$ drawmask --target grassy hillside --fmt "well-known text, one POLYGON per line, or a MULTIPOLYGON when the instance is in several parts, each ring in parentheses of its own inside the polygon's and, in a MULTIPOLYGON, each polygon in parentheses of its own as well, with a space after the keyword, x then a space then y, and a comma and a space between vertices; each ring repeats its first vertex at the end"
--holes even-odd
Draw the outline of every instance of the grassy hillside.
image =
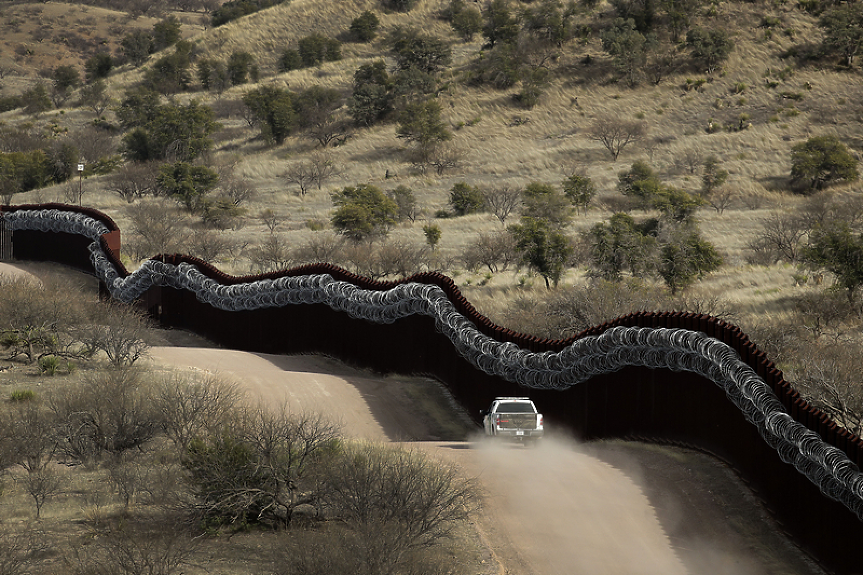
MULTIPOLYGON (((328 192, 346 185, 369 182, 387 190, 404 184, 414 191, 422 216, 395 228, 389 237, 423 246, 422 225, 433 220, 443 232, 433 266, 453 275, 482 311, 504 322, 509 300, 526 293, 543 297, 543 282, 523 270, 501 272, 490 278, 464 269, 459 256, 480 234, 503 227, 490 213, 434 220, 435 213, 446 208, 450 187, 461 180, 476 185, 521 187, 535 180, 559 185, 565 176, 581 169, 594 180, 600 192, 592 210, 575 218, 568 231, 572 238, 620 208, 617 174, 637 160, 649 161, 666 183, 694 193, 700 186, 700 164, 691 160, 715 155, 729 174, 727 185, 734 200, 722 214, 705 206, 697 214, 703 234, 723 253, 725 265, 689 291, 721 298, 741 316, 760 321, 789 312, 788 297, 816 287, 794 285, 795 265, 752 265, 747 246, 771 213, 798 208, 807 199, 788 191, 791 147, 812 135, 837 134, 860 157, 863 83, 857 70, 836 70, 834 60, 823 58, 801 66, 786 52, 817 43, 822 35, 813 17, 791 3, 721 3, 700 9, 696 24, 727 27, 736 46, 722 69, 711 76, 686 65, 655 86, 645 81, 632 89, 616 78, 597 32, 613 20, 612 8, 603 2, 575 17, 593 31, 585 37, 566 42, 553 69, 551 81, 536 107, 525 110, 512 100, 519 87, 504 91, 463 82, 483 45, 481 36, 464 43, 438 15, 450 2, 443 0, 422 0, 408 13, 382 11, 376 0, 347 0, 339 3, 295 0, 211 30, 185 29, 198 57, 225 58, 237 49, 253 53, 261 70, 261 85, 287 86, 294 91, 317 85, 334 88, 349 97, 353 72, 362 64, 385 56, 392 65, 385 39, 397 26, 412 26, 445 39, 453 48, 453 64, 439 76, 437 97, 461 160, 458 166, 439 175, 432 170, 422 174, 407 160, 404 142, 396 136, 393 122, 353 130, 345 144, 327 150, 341 174, 303 196, 280 175, 318 150, 315 143, 297 134, 281 146, 267 147, 242 117, 239 99, 255 85, 233 86, 219 96, 198 90, 174 95, 175 102, 194 99, 213 106, 222 125, 207 164, 232 164, 235 175, 250 181, 258 194, 244 206, 247 213, 229 229, 212 233, 228 239, 232 246, 213 263, 230 273, 243 274, 252 268, 245 253, 270 233, 256 215, 268 208, 279 217, 276 235, 285 246, 295 247, 326 235, 332 204, 328 192), (364 10, 375 10, 381 22, 378 38, 369 44, 343 42, 341 60, 280 74, 276 63, 282 51, 313 30, 337 37, 364 10), (643 120, 649 135, 641 144, 626 148, 616 163, 588 133, 591 123, 601 115, 643 120), (710 123, 734 126, 745 113, 748 130, 707 132, 710 123), (686 88, 698 79, 704 80, 698 89, 686 88)), ((92 120, 95 114, 83 108, 68 108, 31 118, 16 110, 0 116, 5 125, 60 125, 74 133, 92 120)), ((134 242, 124 200, 106 191, 106 176, 86 179, 84 203, 107 211, 123 228, 130 243, 134 242)), ((142 71, 125 65, 108 79, 116 98, 142 78, 142 71)), ((16 202, 62 199, 62 185, 15 195, 16 202)), ((14 9, 22 31, 32 29, 40 7, 17 4, 14 9)), ((585 276, 584 266, 566 272, 563 285, 578 284, 585 276)), ((26 82, 44 62, 27 71, 23 60, 16 69, 26 82)), ((858 185, 832 187, 834 193, 859 191, 858 185)), ((4 96, 21 85, 6 78, 4 96)), ((201 228, 199 218, 189 218, 189 225, 201 228)), ((48 3, 54 11, 72 6, 48 3)))

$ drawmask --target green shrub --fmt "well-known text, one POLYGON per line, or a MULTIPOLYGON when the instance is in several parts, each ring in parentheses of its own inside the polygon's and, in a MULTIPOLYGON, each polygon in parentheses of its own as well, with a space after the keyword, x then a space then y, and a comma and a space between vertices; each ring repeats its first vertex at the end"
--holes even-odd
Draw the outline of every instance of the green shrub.
POLYGON ((13 390, 10 396, 10 401, 15 402, 22 402, 35 400, 36 396, 35 392, 31 390, 13 390))
POLYGON ((303 64, 306 68, 318 65, 325 61, 335 61, 341 59, 341 44, 338 40, 315 33, 299 40, 299 54, 303 64))
POLYGON ((51 376, 55 375, 60 365, 60 359, 55 356, 44 356, 39 359, 39 368, 41 373, 51 376))
POLYGON ((284 72, 295 70, 303 67, 303 61, 298 50, 294 49, 286 49, 279 59, 279 69, 284 72))
POLYGON ((369 42, 376 37, 380 22, 376 15, 372 12, 367 10, 353 20, 350 26, 350 32, 353 38, 359 42, 369 42))

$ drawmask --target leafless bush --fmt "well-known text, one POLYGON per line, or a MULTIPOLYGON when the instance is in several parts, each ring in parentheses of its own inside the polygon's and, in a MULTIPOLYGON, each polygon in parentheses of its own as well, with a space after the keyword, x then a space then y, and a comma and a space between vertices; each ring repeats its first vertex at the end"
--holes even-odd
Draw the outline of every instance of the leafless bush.
POLYGON ((116 138, 112 133, 107 130, 88 125, 72 133, 70 138, 78 149, 84 161, 88 163, 92 163, 116 153, 116 138))
POLYGON ((262 211, 259 215, 259 218, 263 224, 267 227, 270 233, 274 233, 277 226, 279 222, 279 218, 272 209, 268 208, 262 211))
POLYGON ((92 314, 89 321, 75 329, 75 336, 93 352, 100 351, 106 354, 110 362, 117 368, 130 366, 147 353, 150 346, 148 340, 149 320, 145 314, 135 306, 113 301, 99 302, 92 306, 92 314))
POLYGON ((188 218, 178 210, 173 203, 160 199, 147 202, 143 202, 127 207, 127 213, 132 223, 132 230, 135 235, 130 247, 136 258, 148 257, 160 254, 183 253, 192 233, 188 226, 188 218))
POLYGON ((485 265, 491 273, 505 271, 511 264, 515 264, 520 260, 514 237, 508 232, 504 230, 480 234, 476 241, 468 245, 463 254, 462 262, 467 269, 474 271, 485 265))
POLYGON ((235 243, 229 235, 216 230, 205 229, 197 232, 191 237, 187 246, 188 253, 206 262, 211 263, 215 262, 220 258, 233 252, 235 243))
POLYGON ((271 233, 258 245, 247 248, 246 255, 251 264, 251 269, 253 273, 263 273, 282 270, 290 268, 294 261, 294 257, 283 238, 277 234, 271 233))
POLYGON ((555 334, 554 337, 567 337, 581 332, 586 329, 629 313, 645 310, 650 311, 667 309, 670 305, 666 292, 660 288, 647 286, 637 282, 618 282, 599 280, 593 282, 560 290, 548 302, 545 314, 548 333, 555 334))
POLYGON ((160 412, 156 409, 154 387, 135 370, 110 370, 89 375, 82 384, 59 390, 50 397, 50 405, 55 421, 55 432, 58 439, 58 449, 72 461, 89 464, 99 461, 106 454, 116 455, 131 449, 140 449, 155 436, 161 427, 160 412))
POLYGON ((457 147, 444 143, 432 148, 427 159, 429 165, 433 166, 438 175, 443 175, 446 171, 455 169, 461 166, 465 155, 464 151, 457 147))
POLYGON ((833 291, 824 291, 813 294, 805 294, 795 299, 795 306, 799 319, 799 324, 807 330, 816 338, 823 336, 829 329, 837 327, 853 313, 848 305, 846 295, 833 291))
POLYGON ((330 232, 319 232, 311 235, 307 242, 293 251, 292 256, 293 261, 299 264, 306 263, 336 263, 343 260, 346 244, 344 236, 330 232))
POLYGON ((386 239, 378 246, 376 256, 375 275, 371 276, 376 278, 393 277, 406 277, 421 271, 425 265, 430 247, 426 245, 416 245, 408 241, 386 239))
POLYGON ((684 169, 691 175, 695 174, 702 165, 704 158, 700 149, 696 148, 688 148, 676 158, 676 162, 678 166, 684 169))
POLYGON ((842 345, 808 345, 800 350, 802 354, 790 368, 785 370, 788 377, 805 398, 851 432, 857 435, 863 434, 863 388, 860 384, 859 362, 863 349, 858 343, 843 341, 842 345))
POLYGON ((364 571, 374 573, 399 572, 412 552, 430 549, 452 534, 477 506, 478 494, 475 482, 462 476, 454 465, 431 459, 419 450, 364 443, 347 445, 342 454, 329 460, 324 489, 327 516, 346 525, 359 543, 356 547, 364 571))
POLYGON ((827 191, 823 191, 808 198, 805 204, 800 210, 800 216, 806 226, 811 229, 819 225, 824 225, 836 220, 844 221, 853 228, 859 227, 863 220, 863 200, 859 193, 844 194, 827 191))
POLYGON ((196 546, 196 540, 190 537, 182 531, 163 522, 148 524, 141 522, 127 521, 101 534, 96 545, 78 553, 76 568, 80 574, 105 575, 171 575, 182 572, 183 566, 189 563, 196 546))
POLYGON ((499 220, 501 224, 505 224, 506 219, 518 209, 522 202, 522 195, 521 190, 505 185, 482 190, 485 204, 488 208, 499 220))
POLYGON ((257 194, 257 190, 252 182, 246 179, 230 176, 221 181, 220 185, 225 197, 229 199, 234 205, 238 206, 254 198, 257 194))
POLYGON ((133 163, 126 164, 107 178, 107 189, 116 194, 129 203, 146 196, 155 196, 158 192, 157 177, 159 172, 156 163, 133 163))
POLYGON ((216 432, 225 425, 229 416, 239 403, 242 394, 236 384, 210 374, 196 376, 173 374, 162 379, 157 388, 156 403, 165 432, 181 452, 185 452, 193 438, 202 438, 216 432))
POLYGON ((221 432, 203 440, 193 441, 183 460, 195 498, 190 508, 202 517, 225 520, 230 523, 258 522, 275 526, 289 526, 297 505, 314 503, 317 495, 313 488, 318 480, 312 472, 315 465, 320 465, 322 457, 333 451, 338 442, 338 428, 320 416, 309 414, 288 414, 284 407, 279 411, 260 406, 248 410, 232 420, 221 432))
POLYGON ((22 530, 18 528, 13 529, 5 528, 0 528, 0 575, 26 575, 31 572, 33 556, 45 548, 37 534, 28 529, 22 530))

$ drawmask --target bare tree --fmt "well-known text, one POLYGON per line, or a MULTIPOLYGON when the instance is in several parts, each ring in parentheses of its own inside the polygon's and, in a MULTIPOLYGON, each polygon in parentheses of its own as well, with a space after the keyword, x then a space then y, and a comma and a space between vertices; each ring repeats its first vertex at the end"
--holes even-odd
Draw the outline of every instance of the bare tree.
POLYGON ((270 233, 274 233, 277 226, 279 222, 279 218, 272 209, 268 208, 259 213, 259 218, 265 226, 269 229, 270 233))
POLYGON ((506 219, 518 209, 522 202, 522 194, 520 189, 504 185, 482 190, 485 204, 489 209, 499 220, 501 224, 505 224, 506 219))
POLYGON ((41 516, 41 511, 45 503, 52 497, 58 493, 63 485, 66 478, 53 467, 46 465, 29 473, 21 480, 25 489, 34 501, 36 508, 36 520, 40 520, 41 516))
POLYGON ((319 151, 312 154, 309 159, 312 169, 313 179, 319 191, 322 187, 322 185, 332 178, 340 174, 341 170, 330 155, 324 152, 319 151))
POLYGON ((74 142, 80 153, 83 160, 88 163, 92 163, 116 153, 116 137, 111 131, 90 125, 88 125, 70 134, 70 139, 74 142))
POLYGON ((730 208, 738 197, 739 193, 729 186, 723 186, 713 191, 707 199, 709 205, 715 209, 718 214, 723 214, 726 209, 730 208))
POLYGON ((480 235, 476 241, 468 245, 463 255, 463 263, 467 269, 476 270, 482 266, 486 266, 491 273, 496 273, 506 270, 510 265, 518 262, 519 256, 514 237, 508 231, 503 230, 480 235))
POLYGON ((391 240, 387 239, 377 246, 373 267, 373 272, 369 275, 374 278, 393 277, 406 277, 421 270, 427 258, 429 250, 428 245, 416 245, 411 242, 400 240, 391 240))
POLYGON ((167 525, 163 522, 148 524, 141 522, 126 521, 118 527, 101 534, 93 549, 88 549, 78 553, 78 571, 95 575, 173 575, 182 572, 182 567, 188 563, 196 547, 196 541, 178 528, 167 525))
POLYGON ((165 377, 159 384, 157 391, 156 402, 166 434, 175 444, 181 452, 185 452, 193 438, 203 438, 219 430, 226 422, 230 414, 238 405, 242 395, 237 385, 224 379, 208 374, 198 376, 174 374, 165 377))
POLYGON ((623 149, 630 144, 640 141, 646 135, 646 128, 644 123, 625 120, 612 116, 601 116, 594 121, 588 132, 588 137, 593 140, 602 143, 611 155, 615 162, 623 149))
POLYGON ((221 257, 234 251, 234 240, 228 235, 222 232, 209 229, 199 231, 192 236, 187 247, 190 254, 208 263, 216 262, 221 257))
POLYGON ((304 196, 309 188, 316 180, 316 174, 315 169, 311 162, 307 161, 301 161, 292 165, 286 170, 282 176, 288 184, 294 184, 298 186, 300 190, 300 195, 304 196))
POLYGON ((433 147, 429 151, 428 162, 435 170, 438 175, 443 175, 446 171, 458 168, 463 162, 465 156, 464 151, 459 148, 449 144, 444 143, 433 147))
POLYGON ((42 551, 45 547, 31 530, 21 530, 17 525, 15 529, 0 528, 0 575, 26 575, 32 572, 33 558, 36 553, 42 551))
POLYGON ((803 246, 803 239, 809 231, 803 218, 793 213, 774 213, 774 214, 762 220, 762 230, 749 242, 748 247, 758 256, 774 264, 782 260, 794 263, 800 259, 803 246))

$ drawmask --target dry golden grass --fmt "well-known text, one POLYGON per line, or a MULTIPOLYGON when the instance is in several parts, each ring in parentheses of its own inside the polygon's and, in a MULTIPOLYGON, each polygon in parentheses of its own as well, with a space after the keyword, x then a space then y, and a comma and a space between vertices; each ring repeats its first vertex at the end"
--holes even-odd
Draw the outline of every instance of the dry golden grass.
MULTIPOLYGON (((721 271, 703 280, 698 287, 755 314, 784 309, 783 298, 804 288, 795 288, 790 276, 797 270, 780 266, 754 267, 747 264, 747 244, 773 209, 794 207, 803 200, 784 191, 790 168, 790 147, 812 135, 835 132, 859 152, 863 86, 860 74, 810 66, 788 72, 792 62, 780 56, 791 47, 821 38, 814 19, 793 7, 743 3, 721 3, 716 19, 702 18, 702 25, 731 25, 736 46, 726 66, 699 90, 685 91, 685 80, 708 76, 685 70, 654 86, 645 83, 634 90, 610 80, 609 65, 598 38, 568 44, 560 61, 560 70, 536 108, 524 111, 511 100, 514 92, 464 86, 461 75, 482 45, 481 39, 466 44, 453 35, 447 24, 434 17, 447 0, 423 0, 411 13, 381 13, 381 37, 369 44, 343 43, 343 60, 270 77, 280 52, 315 29, 333 36, 347 29, 351 20, 364 10, 377 8, 375 0, 346 0, 339 3, 296 0, 191 37, 198 52, 221 58, 240 48, 256 55, 265 73, 262 83, 276 82, 297 90, 316 84, 333 87, 348 95, 353 72, 358 66, 386 55, 384 36, 397 25, 413 25, 451 40, 455 65, 443 75, 449 85, 438 98, 454 134, 452 145, 462 152, 462 165, 442 175, 418 173, 407 160, 392 124, 357 130, 345 144, 327 151, 343 173, 302 197, 280 177, 289 165, 302 160, 315 149, 311 141, 298 137, 277 148, 265 148, 239 117, 221 120, 233 134, 212 153, 214 163, 228 154, 240 160, 235 173, 251 180, 260 192, 249 207, 243 228, 228 233, 241 245, 255 245, 267 230, 255 216, 269 207, 283 220, 277 229, 291 245, 301 245, 314 233, 305 225, 309 220, 329 221, 331 190, 358 183, 371 183, 387 190, 403 184, 413 189, 423 214, 415 223, 401 224, 392 234, 423 244, 422 225, 447 205, 449 190, 458 180, 485 186, 522 186, 534 180, 557 184, 574 169, 584 169, 599 187, 599 199, 616 197, 617 174, 638 159, 648 160, 668 183, 692 192, 700 187, 700 173, 691 174, 680 164, 684 154, 716 155, 730 174, 728 185, 742 196, 761 197, 759 204, 738 200, 721 215, 706 207, 698 215, 704 235, 718 246, 727 261, 721 271), (601 145, 586 136, 592 120, 605 113, 644 121, 660 144, 629 146, 615 163, 601 145), (737 124, 742 113, 753 126, 741 131, 707 132, 708 123, 737 124), (763 16, 775 16, 782 22, 768 33, 759 25, 763 16), (802 101, 781 98, 782 92, 802 94, 802 101), (587 67, 582 61, 589 54, 594 62, 587 67)), ((486 301, 501 305, 531 282, 524 272, 506 271, 488 281, 457 268, 450 271, 484 311, 486 301)), ((436 220, 443 232, 439 248, 443 260, 455 261, 479 233, 501 227, 491 214, 436 220)), ((86 181, 85 202, 108 212, 124 228, 127 224, 123 201, 105 192, 100 177, 86 181)), ((574 219, 570 232, 575 235, 611 214, 599 207, 574 219)), ((69 109, 64 116, 53 111, 39 121, 71 124, 89 121, 92 113, 69 109)), ((60 186, 19 195, 15 201, 49 201, 61 197, 60 186)), ((139 79, 141 71, 127 70, 110 78, 116 94, 139 79)), ((248 273, 249 261, 242 257, 222 259, 217 265, 230 273, 248 273)), ((201 92, 179 95, 180 102, 192 98, 214 104, 219 98, 201 92)), ((253 85, 230 88, 220 99, 236 100, 253 85)), ((568 284, 582 280, 584 271, 571 270, 563 280, 568 284)), ((19 122, 27 119, 16 112, 2 115, 2 121, 19 122)))

